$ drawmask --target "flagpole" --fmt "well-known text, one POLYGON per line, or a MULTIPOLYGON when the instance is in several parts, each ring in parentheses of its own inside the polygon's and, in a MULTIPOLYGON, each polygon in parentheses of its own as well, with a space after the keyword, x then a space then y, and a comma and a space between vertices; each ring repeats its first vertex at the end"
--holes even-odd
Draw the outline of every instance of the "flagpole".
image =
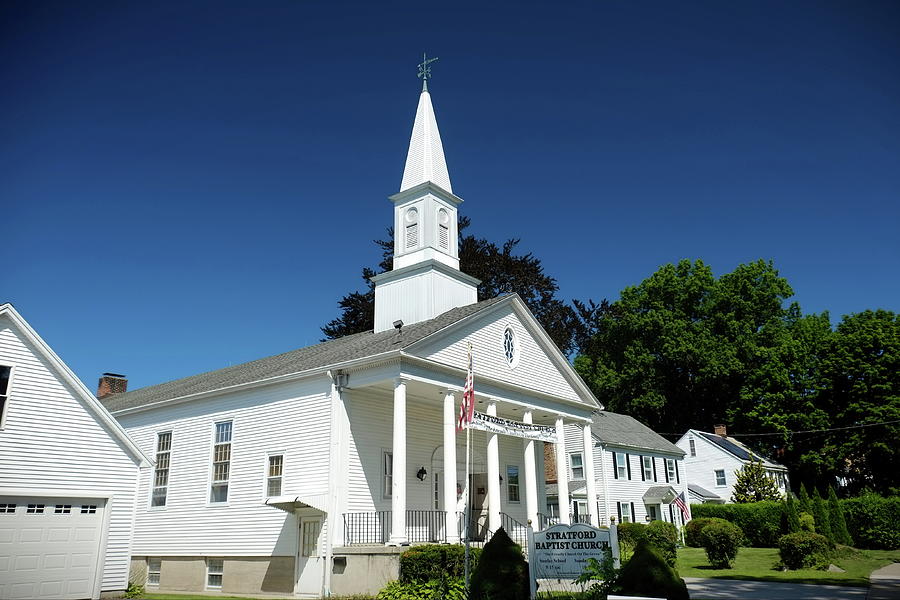
POLYGON ((470 505, 471 491, 469 469, 470 471, 470 435, 471 431, 470 427, 466 426, 466 453, 465 484, 466 494, 464 516, 465 523, 464 528, 465 541, 464 564, 464 582, 467 596, 469 592, 469 581, 470 575, 469 571, 470 549, 470 523, 471 519, 470 512, 470 505))

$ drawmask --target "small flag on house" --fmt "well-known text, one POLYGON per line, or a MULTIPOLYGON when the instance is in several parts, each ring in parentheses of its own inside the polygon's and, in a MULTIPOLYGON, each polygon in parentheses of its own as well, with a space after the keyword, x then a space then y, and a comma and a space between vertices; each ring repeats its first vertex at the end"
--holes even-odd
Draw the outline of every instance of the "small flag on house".
POLYGON ((468 346, 468 359, 467 374, 465 383, 457 426, 457 431, 461 431, 473 420, 475 400, 474 395, 474 378, 472 348, 470 343, 468 346))
POLYGON ((685 495, 683 491, 673 500, 674 505, 675 503, 681 511, 684 521, 688 521, 690 517, 687 505, 686 506, 685 495))

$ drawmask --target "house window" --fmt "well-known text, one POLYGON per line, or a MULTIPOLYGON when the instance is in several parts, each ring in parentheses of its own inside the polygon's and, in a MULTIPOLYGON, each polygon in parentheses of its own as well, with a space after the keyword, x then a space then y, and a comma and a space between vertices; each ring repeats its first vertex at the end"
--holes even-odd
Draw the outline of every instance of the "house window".
POLYGON ((716 484, 719 487, 726 486, 726 478, 724 470, 715 470, 716 484))
POLYGON ((148 561, 148 567, 147 586, 158 586, 160 582, 161 570, 161 558, 150 558, 148 561))
POLYGON ((392 452, 383 451, 383 498, 392 498, 393 467, 393 457, 392 452))
POLYGON ((228 498, 228 492, 230 469, 232 438, 232 421, 215 423, 215 434, 212 461, 212 478, 210 496, 210 503, 225 503, 228 498))
POLYGON ((586 479, 585 478, 582 453, 572 453, 570 455, 571 479, 576 480, 586 479))
POLYGON ((644 456, 642 459, 642 464, 643 480, 647 481, 651 481, 654 479, 653 474, 653 457, 644 456))
POLYGON ((691 457, 695 457, 696 455, 695 439, 691 438, 689 439, 690 455, 691 457))
POLYGON ((674 459, 666 459, 667 477, 667 481, 672 482, 678 482, 678 475, 677 470, 674 459))
POLYGON ((154 474, 154 482, 151 500, 151 507, 164 507, 166 504, 168 480, 169 476, 172 432, 161 432, 157 434, 157 443, 156 464, 154 474))
POLYGON ((0 366, 0 428, 2 428, 5 422, 5 412, 8 401, 9 382, 10 382, 12 367, 8 366, 0 366))
POLYGON ((280 496, 282 492, 283 466, 283 456, 282 454, 268 456, 267 479, 267 497, 273 497, 280 496))
POLYGON ((632 503, 628 502, 620 502, 618 505, 620 522, 633 522, 633 512, 632 503))
POLYGON ((507 482, 508 498, 509 502, 520 502, 519 483, 519 470, 518 466, 508 465, 507 468, 507 482))
POLYGON ((317 544, 321 527, 321 522, 316 520, 303 521, 301 547, 301 555, 305 557, 314 557, 318 555, 317 548, 317 544))
POLYGON ((628 455, 621 453, 613 453, 615 458, 616 478, 623 479, 630 479, 628 460, 628 455))
POLYGON ((215 559, 209 558, 207 561, 207 589, 221 589, 224 569, 224 559, 215 559))

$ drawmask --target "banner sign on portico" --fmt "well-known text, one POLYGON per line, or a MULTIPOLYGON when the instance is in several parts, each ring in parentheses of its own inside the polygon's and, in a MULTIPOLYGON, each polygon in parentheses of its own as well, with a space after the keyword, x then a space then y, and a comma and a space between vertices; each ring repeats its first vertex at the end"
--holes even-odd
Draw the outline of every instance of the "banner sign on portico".
POLYGON ((472 421, 469 422, 468 427, 473 429, 539 441, 555 443, 557 440, 556 429, 552 427, 521 422, 489 415, 475 411, 472 421))

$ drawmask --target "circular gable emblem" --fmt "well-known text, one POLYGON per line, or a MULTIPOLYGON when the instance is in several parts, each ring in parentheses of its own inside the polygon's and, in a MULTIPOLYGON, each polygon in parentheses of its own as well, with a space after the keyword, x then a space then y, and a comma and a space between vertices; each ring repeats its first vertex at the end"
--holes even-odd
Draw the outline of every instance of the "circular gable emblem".
POLYGON ((510 368, 514 368, 518 364, 520 351, 516 334, 511 326, 507 326, 503 335, 503 349, 506 360, 510 368))

